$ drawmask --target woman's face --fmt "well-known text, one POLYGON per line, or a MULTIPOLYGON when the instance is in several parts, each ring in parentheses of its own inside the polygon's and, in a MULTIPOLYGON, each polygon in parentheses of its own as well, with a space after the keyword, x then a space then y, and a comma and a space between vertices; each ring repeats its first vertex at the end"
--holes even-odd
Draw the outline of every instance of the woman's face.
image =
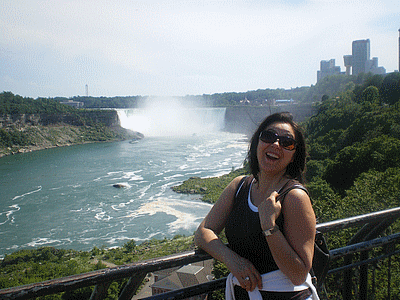
MULTIPOLYGON (((283 148, 280 144, 278 139, 272 143, 267 143, 259 139, 257 150, 257 156, 260 172, 272 173, 273 174, 285 173, 287 165, 294 159, 295 150, 288 150, 283 148)), ((295 139, 295 133, 291 125, 287 123, 273 123, 264 129, 264 131, 271 131, 275 133, 279 136, 283 136, 288 137, 295 139)))

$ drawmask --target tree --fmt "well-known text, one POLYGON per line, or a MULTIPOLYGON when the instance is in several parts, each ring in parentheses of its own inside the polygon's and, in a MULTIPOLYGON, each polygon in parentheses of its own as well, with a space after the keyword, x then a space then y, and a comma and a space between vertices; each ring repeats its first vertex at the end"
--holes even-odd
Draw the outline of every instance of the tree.
POLYGON ((134 240, 132 238, 131 240, 124 244, 123 248, 125 248, 127 252, 133 252, 135 250, 136 244, 134 240))
POLYGON ((365 110, 370 110, 379 106, 380 102, 380 97, 378 88, 375 86, 369 86, 362 92, 361 96, 362 102, 361 102, 365 110))
POLYGON ((340 193, 344 195, 345 191, 351 187, 355 179, 363 173, 371 169, 378 171, 383 171, 390 167, 396 167, 400 166, 400 158, 398 154, 400 151, 400 139, 382 135, 378 137, 368 141, 356 143, 339 151, 334 160, 327 165, 326 172, 323 177, 328 182, 340 193))
POLYGON ((384 103, 391 105, 393 105, 399 101, 400 97, 400 74, 399 72, 395 72, 389 74, 384 78, 380 91, 381 96, 384 103))

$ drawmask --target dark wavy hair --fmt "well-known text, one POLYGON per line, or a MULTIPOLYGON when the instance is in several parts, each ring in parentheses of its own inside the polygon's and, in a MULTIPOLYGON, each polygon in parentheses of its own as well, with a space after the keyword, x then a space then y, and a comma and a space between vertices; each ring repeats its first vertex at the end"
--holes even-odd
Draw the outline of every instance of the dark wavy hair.
POLYGON ((306 152, 304 136, 298 124, 293 121, 293 117, 290 113, 286 112, 281 112, 270 115, 261 123, 256 131, 252 136, 249 149, 246 160, 249 165, 250 171, 253 176, 258 180, 258 175, 260 171, 257 156, 257 149, 259 141, 259 137, 260 133, 273 123, 284 123, 289 124, 292 128, 295 134, 295 139, 297 143, 293 161, 287 166, 285 174, 293 179, 295 179, 302 183, 304 182, 304 177, 306 158, 306 152))

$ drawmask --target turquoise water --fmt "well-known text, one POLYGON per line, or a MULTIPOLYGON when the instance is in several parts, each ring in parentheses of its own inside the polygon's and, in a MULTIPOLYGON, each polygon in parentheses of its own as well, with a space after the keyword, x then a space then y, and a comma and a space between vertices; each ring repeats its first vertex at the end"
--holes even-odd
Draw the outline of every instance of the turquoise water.
POLYGON ((80 250, 90 250, 94 247, 109 247, 120 246, 131 239, 140 242, 153 238, 172 237, 177 234, 191 235, 201 220, 207 213, 211 206, 199 200, 199 195, 187 195, 174 193, 170 188, 193 176, 203 177, 221 175, 241 166, 247 150, 247 142, 243 135, 216 131, 212 133, 202 133, 180 136, 151 136, 134 143, 128 141, 108 143, 100 143, 56 148, 0 158, 0 256, 21 249, 30 249, 42 246, 50 246, 80 250), (119 189, 112 186, 118 182, 127 186, 119 189))

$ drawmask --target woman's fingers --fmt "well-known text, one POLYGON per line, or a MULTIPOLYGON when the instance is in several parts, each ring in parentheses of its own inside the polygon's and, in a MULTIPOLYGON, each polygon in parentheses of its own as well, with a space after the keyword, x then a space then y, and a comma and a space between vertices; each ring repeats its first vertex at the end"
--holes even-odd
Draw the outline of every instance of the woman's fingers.
POLYGON ((260 289, 262 289, 262 282, 261 277, 257 271, 257 274, 252 273, 247 276, 246 276, 240 280, 239 279, 239 284, 240 282, 242 288, 243 288, 247 291, 252 291, 257 287, 260 289))
POLYGON ((281 204, 280 202, 275 199, 278 195, 278 193, 276 192, 272 192, 270 196, 261 202, 259 206, 258 207, 260 222, 263 230, 267 230, 275 225, 275 221, 278 217, 281 211, 281 204))
POLYGON ((241 268, 242 271, 236 277, 238 280, 242 288, 243 288, 247 291, 253 291, 257 286, 262 289, 262 285, 261 276, 259 273, 251 263, 245 260, 246 264, 246 265, 241 268))
POLYGON ((234 255, 231 260, 227 261, 227 267, 236 278, 238 281, 241 287, 247 291, 253 291, 257 285, 260 288, 262 288, 261 276, 258 271, 250 261, 238 255, 234 255))

